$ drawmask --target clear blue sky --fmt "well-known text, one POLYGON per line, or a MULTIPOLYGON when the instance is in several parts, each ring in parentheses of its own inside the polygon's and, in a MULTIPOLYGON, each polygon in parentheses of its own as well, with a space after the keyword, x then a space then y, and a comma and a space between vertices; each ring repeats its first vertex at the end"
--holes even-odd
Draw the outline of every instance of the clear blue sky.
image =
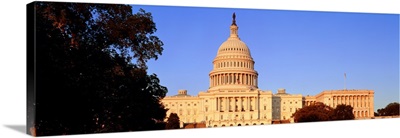
POLYGON ((240 9, 155 6, 132 5, 135 13, 140 8, 152 13, 157 29, 156 35, 164 42, 164 51, 157 61, 152 60, 148 62, 149 72, 157 74, 160 79, 160 83, 168 88, 168 96, 175 95, 179 89, 186 89, 190 95, 196 95, 201 91, 206 91, 210 85, 208 75, 212 68, 212 62, 216 55, 219 47, 229 36, 229 29, 232 19, 232 13, 236 11, 236 20, 239 27, 239 38, 248 45, 255 63, 255 69, 259 74, 259 88, 263 90, 270 90, 275 94, 278 88, 285 88, 287 92, 292 94, 315 95, 325 90, 344 89, 344 72, 347 76, 346 83, 347 89, 367 89, 375 91, 375 111, 391 102, 399 101, 399 15, 389 14, 326 12, 240 9))

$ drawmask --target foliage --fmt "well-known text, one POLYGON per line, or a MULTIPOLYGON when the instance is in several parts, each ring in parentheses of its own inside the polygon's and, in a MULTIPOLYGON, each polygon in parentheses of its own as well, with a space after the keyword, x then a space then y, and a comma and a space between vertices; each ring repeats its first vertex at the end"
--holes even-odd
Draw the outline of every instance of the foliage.
POLYGON ((332 120, 331 113, 333 110, 334 109, 322 103, 318 102, 314 104, 309 106, 306 106, 298 110, 293 114, 294 120, 296 122, 310 122, 323 121, 327 121, 332 120))
POLYGON ((333 110, 331 116, 332 114, 332 120, 353 120, 355 117, 353 111, 353 107, 349 105, 341 104, 340 105, 336 105, 338 106, 333 110))
POLYGON ((168 129, 179 129, 180 127, 180 121, 179 116, 175 113, 170 113, 170 114, 167 121, 166 126, 165 128, 168 129))
POLYGON ((35 2, 30 6, 34 6, 36 18, 35 22, 36 52, 36 112, 35 128, 37 136, 49 135, 72 134, 131 131, 163 129, 163 121, 166 115, 166 110, 159 100, 166 96, 167 88, 160 85, 160 81, 155 74, 148 75, 146 63, 149 59, 157 59, 163 50, 163 42, 153 35, 156 30, 151 14, 141 9, 136 14, 132 14, 132 7, 128 5, 75 3, 41 2, 35 2))
POLYGON ((385 108, 378 109, 376 115, 374 116, 391 116, 400 115, 399 108, 400 110, 400 106, 398 102, 391 102, 393 103, 389 103, 385 108))
POLYGON ((306 106, 296 111, 292 116, 293 117, 295 122, 310 122, 323 121, 344 120, 351 120, 355 118, 353 112, 353 108, 349 105, 345 105, 343 104, 339 105, 338 104, 336 108, 333 108, 320 102, 316 102, 318 103, 308 106, 306 106))

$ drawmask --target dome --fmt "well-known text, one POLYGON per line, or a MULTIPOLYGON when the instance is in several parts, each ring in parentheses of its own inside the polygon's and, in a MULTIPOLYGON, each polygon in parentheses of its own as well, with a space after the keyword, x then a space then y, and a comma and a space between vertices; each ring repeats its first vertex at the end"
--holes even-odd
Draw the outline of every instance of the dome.
POLYGON ((210 86, 209 91, 217 92, 221 90, 237 90, 244 91, 250 88, 258 88, 258 73, 254 70, 254 66, 255 62, 251 56, 250 51, 247 45, 242 41, 240 39, 238 35, 238 26, 236 25, 235 14, 234 12, 233 17, 233 21, 230 27, 230 36, 221 44, 219 48, 216 56, 213 61, 213 70, 209 73, 210 81, 210 86))
POLYGON ((229 54, 230 55, 243 55, 243 54, 248 57, 251 57, 249 48, 247 46, 244 42, 240 40, 238 33, 238 28, 239 28, 236 24, 235 17, 235 15, 231 26, 230 27, 230 35, 226 41, 221 44, 218 50, 217 57, 221 55, 229 54))
POLYGON ((228 39, 228 40, 222 43, 218 50, 217 56, 223 54, 227 54, 231 53, 236 55, 239 54, 244 54, 250 57, 251 57, 250 51, 246 44, 242 41, 239 39, 228 39))

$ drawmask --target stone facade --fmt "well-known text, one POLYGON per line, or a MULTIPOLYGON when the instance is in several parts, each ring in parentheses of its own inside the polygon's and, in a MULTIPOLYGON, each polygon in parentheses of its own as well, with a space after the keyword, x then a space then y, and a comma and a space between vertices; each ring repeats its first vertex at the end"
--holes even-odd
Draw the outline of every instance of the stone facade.
POLYGON ((317 102, 322 102, 333 107, 341 103, 353 106, 356 118, 369 117, 374 117, 373 106, 374 91, 370 90, 338 90, 324 91, 314 96, 303 96, 300 94, 288 94, 285 89, 279 89, 275 94, 271 91, 266 91, 258 89, 258 73, 254 69, 254 61, 251 55, 250 50, 245 43, 240 40, 238 33, 238 27, 235 21, 235 15, 233 21, 230 27, 230 35, 226 41, 222 43, 218 50, 217 55, 213 61, 213 69, 209 74, 210 87, 207 91, 201 92, 196 96, 188 95, 186 90, 179 90, 177 95, 165 97, 162 102, 168 110, 167 115, 171 113, 177 113, 181 121, 181 127, 186 123, 203 123, 208 127, 238 126, 271 124, 274 122, 293 122, 292 114, 299 109, 317 102))

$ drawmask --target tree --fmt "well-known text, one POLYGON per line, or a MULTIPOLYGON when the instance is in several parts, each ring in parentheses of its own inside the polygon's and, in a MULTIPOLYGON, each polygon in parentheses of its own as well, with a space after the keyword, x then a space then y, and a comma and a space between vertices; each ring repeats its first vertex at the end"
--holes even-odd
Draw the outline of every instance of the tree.
POLYGON ((318 102, 314 104, 309 106, 306 106, 298 110, 293 114, 294 120, 296 122, 309 122, 324 121, 328 121, 332 119, 331 113, 333 110, 334 109, 322 103, 318 102))
POLYGON ((163 121, 166 115, 166 110, 160 101, 167 94, 167 88, 160 85, 160 81, 155 74, 148 75, 146 62, 150 59, 157 59, 163 50, 163 43, 158 37, 153 35, 156 30, 151 14, 141 9, 133 15, 131 5, 112 4, 69 3, 61 2, 34 2, 28 5, 33 7, 35 14, 34 30, 36 55, 36 101, 33 103, 36 109, 35 114, 34 131, 38 136, 71 134, 150 130, 161 129, 163 121))
POLYGON ((332 111, 332 115, 331 113, 332 119, 333 120, 351 120, 355 118, 354 114, 353 113, 353 107, 349 105, 341 104, 340 105, 336 105, 338 106, 333 110, 332 111))
POLYGON ((400 110, 399 112, 400 106, 398 102, 391 102, 393 103, 389 103, 385 108, 382 108, 377 110, 378 114, 377 112, 378 115, 376 116, 391 116, 400 115, 400 110))
POLYGON ((180 121, 179 116, 175 113, 170 113, 170 114, 167 121, 166 125, 166 129, 179 129, 180 127, 180 121))

